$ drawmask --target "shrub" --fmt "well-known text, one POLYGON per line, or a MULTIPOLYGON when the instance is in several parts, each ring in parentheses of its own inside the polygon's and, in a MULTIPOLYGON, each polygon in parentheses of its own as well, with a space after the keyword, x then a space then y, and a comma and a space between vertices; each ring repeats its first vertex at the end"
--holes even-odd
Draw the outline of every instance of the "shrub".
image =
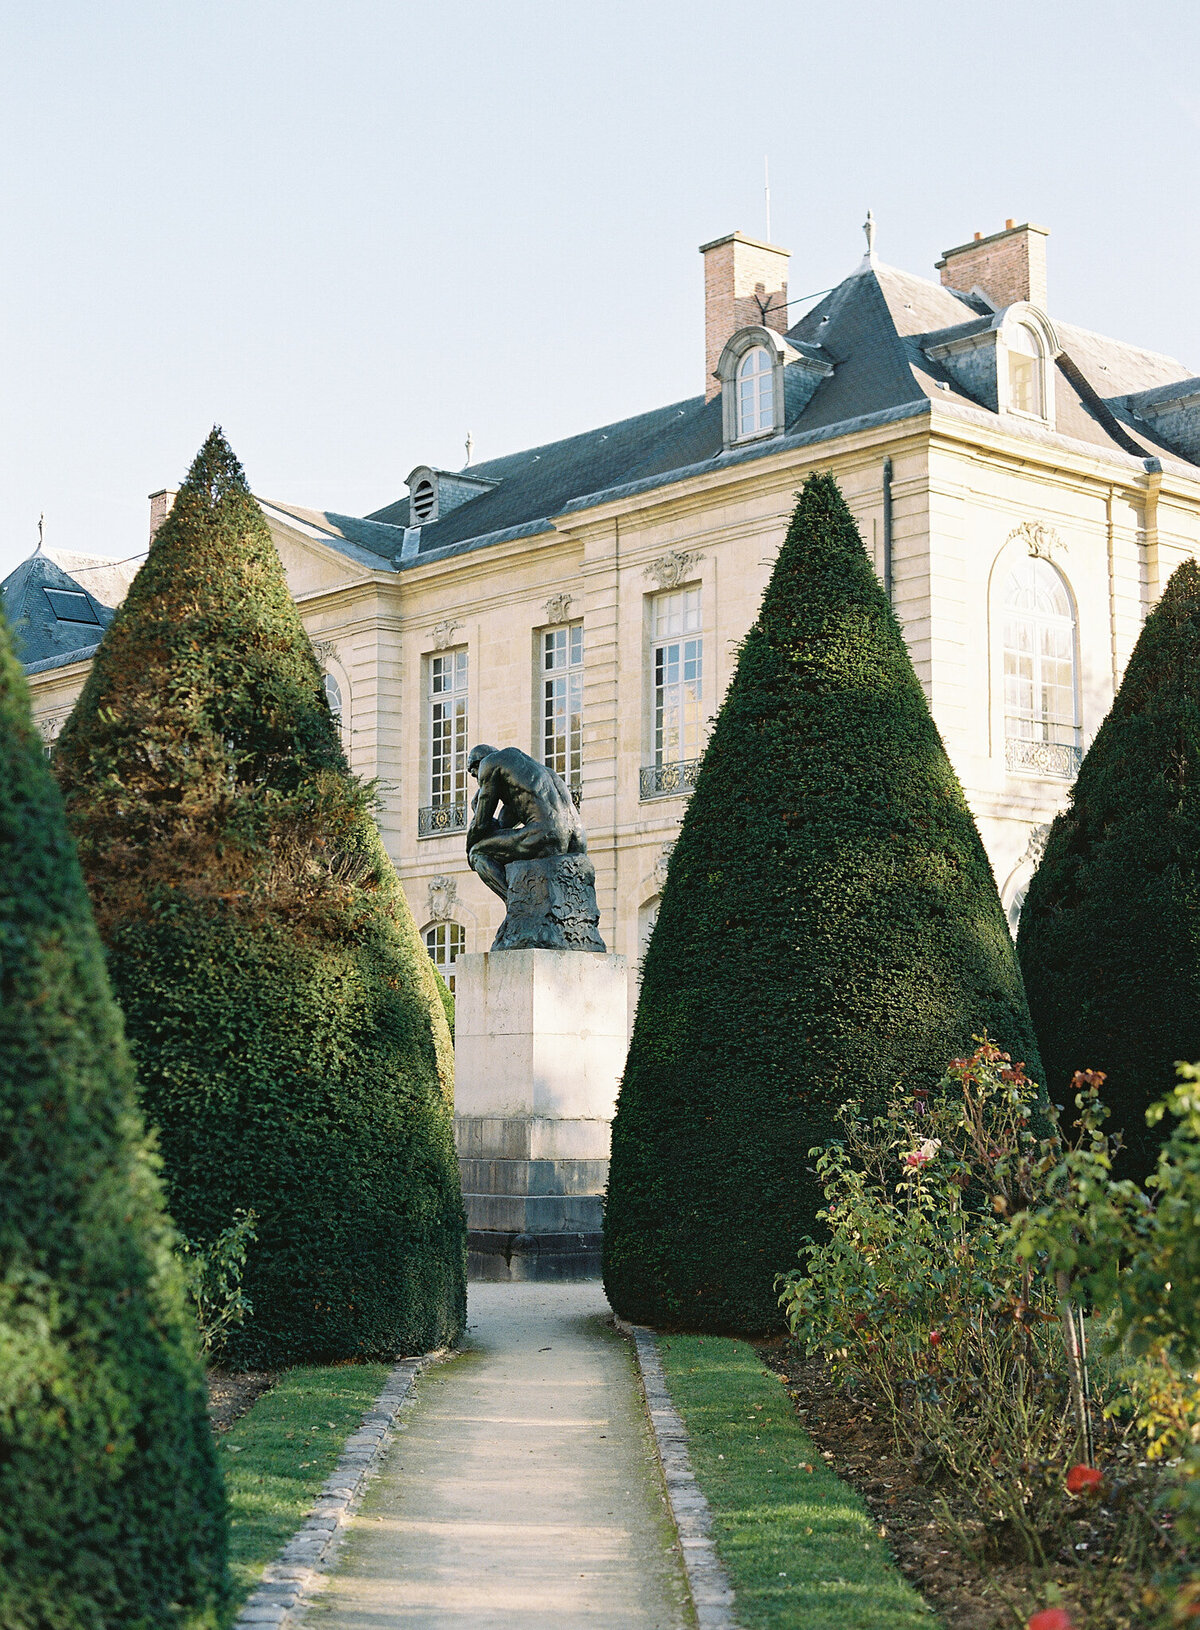
POLYGON ((806 1152, 830 1134, 839 1104, 853 1096, 875 1114, 898 1081, 905 1092, 937 1083, 948 1052, 987 1028, 1036 1072, 1039 1068, 1017 964, 986 855, 933 721, 895 618, 832 476, 807 482, 717 720, 676 844, 652 942, 616 1114, 605 1223, 605 1283, 614 1308, 633 1321, 757 1334, 781 1325, 772 1283, 816 1225, 823 1196, 806 1152))
POLYGON ((243 1323, 253 1313, 253 1304, 241 1288, 248 1247, 256 1238, 254 1212, 243 1212, 207 1246, 185 1239, 180 1242, 186 1289, 195 1319, 201 1353, 207 1359, 219 1354, 228 1332, 243 1323))
POLYGON ((1100 1398, 1089 1404, 1079 1312, 1062 1298, 1071 1290, 1060 1261, 1032 1239, 1029 1217, 1056 1218, 1069 1204, 1067 1170, 1076 1157, 1056 1136, 1037 1137, 1037 1088, 997 1047, 984 1041, 969 1058, 955 1060, 936 1090, 896 1096, 886 1115, 867 1121, 846 1105, 838 1138, 817 1153, 825 1188, 828 1238, 805 1246, 802 1267, 780 1283, 791 1330, 809 1354, 821 1354, 846 1383, 884 1406, 900 1451, 919 1476, 943 1490, 943 1521, 963 1543, 988 1555, 1016 1554, 1039 1569, 1067 1564, 1090 1575, 1079 1580, 1100 1625, 1127 1625, 1130 1600, 1147 1581, 1149 1561, 1168 1562, 1173 1541, 1153 1512, 1160 1481, 1146 1468, 1144 1444, 1116 1421, 1128 1380, 1110 1366, 1100 1398))
POLYGON ((465 1306, 465 1225, 452 1132, 452 1050, 436 977, 372 819, 371 793, 350 776, 316 665, 264 520, 225 441, 216 430, 205 443, 95 659, 85 688, 54 752, 137 1065, 147 1114, 159 1129, 170 1207, 185 1235, 209 1248, 240 1210, 255 1212, 257 1239, 247 1253, 243 1285, 255 1314, 224 1334, 226 1360, 256 1366, 405 1353, 447 1343, 462 1326, 465 1306))
POLYGON ((0 1107, 5 1135, 0 1140, 0 1623, 8 1630, 95 1630, 99 1626, 210 1626, 225 1594, 225 1505, 170 1227, 136 1103, 133 1072, 62 806, 30 719, 26 687, 0 617, 0 1107))
POLYGON ((1125 1174, 1140 1182, 1153 1170, 1159 1137, 1146 1126, 1145 1111, 1169 1089, 1176 1059, 1200 1056, 1200 567, 1189 560, 1176 570, 1142 630, 1113 705, 1083 762, 1066 812, 1055 819, 1023 909, 1017 945, 1052 1098, 1063 1098, 1081 1061, 1106 1075, 1105 1096, 1128 1147, 1119 1165, 1125 1174))

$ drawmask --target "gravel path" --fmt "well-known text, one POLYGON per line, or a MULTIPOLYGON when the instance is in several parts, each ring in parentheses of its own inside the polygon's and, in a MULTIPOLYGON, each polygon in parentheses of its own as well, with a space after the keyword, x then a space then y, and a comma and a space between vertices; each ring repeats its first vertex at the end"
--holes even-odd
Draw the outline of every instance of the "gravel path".
POLYGON ((412 1407, 350 1527, 332 1574, 303 1617, 306 1630, 389 1630, 399 1626, 485 1630, 602 1627, 606 1630, 682 1630, 692 1622, 684 1576, 640 1395, 632 1347, 605 1323, 608 1311, 600 1284, 472 1284, 466 1349, 421 1375, 412 1407))

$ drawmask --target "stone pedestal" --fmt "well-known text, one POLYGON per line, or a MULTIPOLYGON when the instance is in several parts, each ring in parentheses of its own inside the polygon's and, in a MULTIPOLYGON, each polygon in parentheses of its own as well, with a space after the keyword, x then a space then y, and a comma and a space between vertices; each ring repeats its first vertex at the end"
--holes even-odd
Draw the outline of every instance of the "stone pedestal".
POLYGON ((470 1279, 584 1278, 599 1275, 603 1192, 607 1177, 611 1123, 627 1047, 627 959, 615 955, 532 948, 461 956, 456 965, 456 1139, 468 1218, 470 1279))

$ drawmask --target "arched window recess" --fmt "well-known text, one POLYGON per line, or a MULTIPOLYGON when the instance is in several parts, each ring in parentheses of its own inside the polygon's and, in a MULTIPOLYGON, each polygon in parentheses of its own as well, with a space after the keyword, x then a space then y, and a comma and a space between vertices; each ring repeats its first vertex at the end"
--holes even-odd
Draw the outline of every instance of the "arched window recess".
POLYGON ((998 313, 993 325, 997 332, 997 391, 1000 409, 1053 424, 1055 360, 1061 348, 1053 326, 1043 312, 1027 302, 1019 302, 998 313))
POLYGON ((728 448, 781 434, 789 421, 800 413, 822 380, 833 372, 832 365, 813 353, 816 347, 800 350, 779 333, 762 325, 754 325, 738 330, 724 346, 715 374, 721 385, 723 416, 723 443, 728 448))

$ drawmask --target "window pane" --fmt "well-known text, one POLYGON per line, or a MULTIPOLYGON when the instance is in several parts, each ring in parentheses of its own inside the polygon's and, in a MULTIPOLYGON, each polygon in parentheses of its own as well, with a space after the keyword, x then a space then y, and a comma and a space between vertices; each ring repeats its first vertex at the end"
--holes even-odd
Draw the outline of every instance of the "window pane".
MULTIPOLYGON (((1066 586, 1058 572, 1047 562, 1030 557, 1013 568, 1006 585, 1003 658, 1005 734, 1008 741, 1043 743, 1077 752, 1079 737, 1076 696, 1074 619, 1066 586)), ((1074 761, 1059 754, 1055 761, 1067 766, 1074 761)))

